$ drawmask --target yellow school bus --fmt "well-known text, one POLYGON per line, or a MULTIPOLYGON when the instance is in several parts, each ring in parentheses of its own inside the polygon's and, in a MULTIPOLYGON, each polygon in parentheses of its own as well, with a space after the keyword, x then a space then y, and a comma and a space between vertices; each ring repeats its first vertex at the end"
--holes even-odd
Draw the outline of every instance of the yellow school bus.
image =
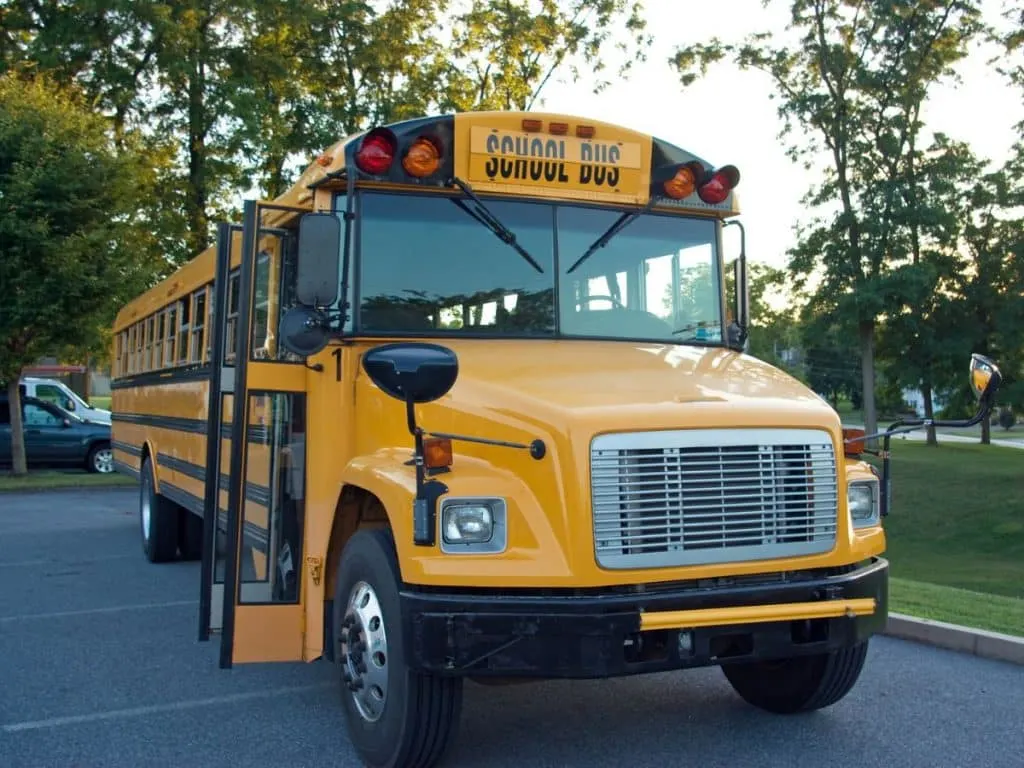
MULTIPOLYGON (((352 742, 367 766, 431 766, 443 755, 460 715, 463 681, 606 677, 719 665, 739 696, 757 707, 783 714, 830 706, 854 687, 871 638, 887 621, 887 565, 882 521, 888 507, 888 439, 910 421, 885 431, 882 475, 859 455, 876 437, 844 430, 835 411, 798 381, 747 353, 746 247, 732 260, 723 253, 723 227, 736 223, 738 169, 714 165, 669 141, 610 124, 557 114, 477 111, 377 126, 330 146, 279 199, 245 202, 242 224, 220 223, 216 244, 123 308, 115 321, 114 446, 117 469, 140 478, 139 521, 143 552, 152 561, 201 559, 199 638, 220 637, 220 664, 325 660, 335 666, 352 742)), ((983 417, 1000 380, 993 361, 974 355, 969 371, 983 417)))

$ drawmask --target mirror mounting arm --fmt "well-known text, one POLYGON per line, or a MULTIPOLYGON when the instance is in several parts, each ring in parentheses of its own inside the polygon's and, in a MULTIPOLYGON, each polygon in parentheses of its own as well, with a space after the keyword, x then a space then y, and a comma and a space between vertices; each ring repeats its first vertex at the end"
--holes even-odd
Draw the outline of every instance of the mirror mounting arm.
MULTIPOLYGON (((883 459, 882 475, 880 483, 880 516, 888 516, 891 505, 890 443, 892 436, 913 431, 922 427, 969 428, 981 422, 990 415, 995 403, 995 396, 1002 379, 1000 372, 993 362, 981 355, 973 354, 970 371, 973 378, 976 367, 989 373, 983 390, 975 388, 978 399, 978 409, 971 418, 959 420, 939 420, 923 418, 901 419, 891 424, 885 431, 867 435, 851 437, 844 440, 844 444, 861 443, 881 437, 884 445, 880 451, 865 451, 883 459)), ((972 377, 972 386, 977 386, 974 382, 972 377)))
POLYGON ((350 270, 351 248, 351 228, 355 218, 354 207, 356 170, 353 162, 349 162, 346 168, 346 209, 343 215, 344 227, 344 236, 342 262, 342 272, 339 287, 340 298, 339 303, 339 315, 337 329, 340 332, 348 319, 351 307, 348 298, 348 286, 350 270))

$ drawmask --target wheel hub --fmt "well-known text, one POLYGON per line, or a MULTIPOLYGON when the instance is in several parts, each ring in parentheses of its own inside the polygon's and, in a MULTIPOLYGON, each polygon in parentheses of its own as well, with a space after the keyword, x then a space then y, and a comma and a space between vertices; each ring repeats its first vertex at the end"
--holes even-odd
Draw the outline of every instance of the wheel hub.
POLYGON ((358 582, 352 590, 341 627, 339 657, 345 682, 355 705, 361 716, 369 722, 376 722, 383 713, 387 695, 388 673, 388 653, 387 640, 380 603, 373 588, 364 582, 358 582))

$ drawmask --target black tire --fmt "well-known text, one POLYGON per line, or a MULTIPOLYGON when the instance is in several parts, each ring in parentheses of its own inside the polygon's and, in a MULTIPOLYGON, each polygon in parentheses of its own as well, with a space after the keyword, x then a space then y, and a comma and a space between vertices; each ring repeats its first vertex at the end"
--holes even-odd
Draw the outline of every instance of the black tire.
POLYGON ((203 536, 203 519, 186 509, 179 507, 178 512, 179 523, 178 530, 178 546, 183 560, 198 560, 202 558, 203 536))
POLYGON ((112 448, 109 442, 100 442, 92 445, 88 453, 85 465, 88 472, 108 474, 114 472, 112 448))
POLYGON ((868 640, 859 644, 824 654, 774 661, 722 664, 723 672, 735 691, 749 704, 776 714, 791 714, 816 710, 831 706, 847 695, 855 685, 863 668, 868 648, 868 640))
POLYGON ((150 458, 146 457, 141 468, 139 520, 143 551, 147 559, 154 563, 171 561, 176 558, 178 546, 178 509, 174 504, 156 493, 154 469, 150 458), (146 510, 148 502, 148 528, 146 510))
POLYGON ((438 763, 455 737, 462 706, 463 682, 461 678, 448 678, 416 673, 408 669, 399 602, 400 573, 391 532, 379 529, 363 529, 356 532, 347 543, 339 563, 334 598, 333 619, 335 655, 341 677, 342 704, 350 739, 365 765, 371 768, 430 768, 438 763), (386 683, 380 687, 385 694, 378 711, 369 718, 362 712, 350 683, 352 673, 364 684, 359 693, 371 690, 374 678, 365 672, 377 654, 363 654, 358 646, 374 626, 371 609, 359 612, 364 618, 345 623, 349 601, 359 583, 369 586, 379 608, 384 634, 385 649, 386 683), (361 670, 348 655, 350 642, 357 646, 353 655, 363 664, 361 670))

